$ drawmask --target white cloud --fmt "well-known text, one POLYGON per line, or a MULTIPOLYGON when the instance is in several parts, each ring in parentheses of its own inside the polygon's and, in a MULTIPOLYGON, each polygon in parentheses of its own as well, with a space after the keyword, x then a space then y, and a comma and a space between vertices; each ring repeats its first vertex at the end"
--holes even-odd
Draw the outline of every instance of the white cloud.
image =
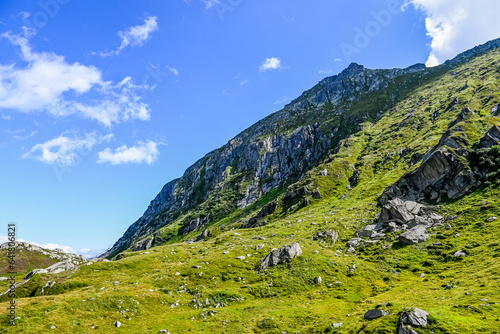
POLYGON ((38 53, 33 51, 27 37, 30 33, 29 29, 25 29, 24 35, 13 35, 9 33, 5 33, 0 36, 7 39, 21 50, 21 60, 26 63, 23 67, 16 64, 4 65, 0 63, 0 109, 16 110, 22 112, 34 112, 45 111, 58 117, 76 114, 98 121, 108 127, 129 119, 149 120, 150 110, 148 105, 140 101, 137 91, 143 89, 149 89, 147 85, 140 86, 134 85, 129 76, 117 84, 102 79, 101 71, 93 66, 83 65, 77 62, 70 64, 62 56, 47 52, 38 53), (92 96, 92 103, 82 102, 88 96, 92 96))
POLYGON ((423 11, 426 15, 425 24, 428 35, 432 38, 431 47, 431 52, 426 63, 427 66, 435 66, 454 56, 475 46, 496 38, 500 37, 500 25, 498 25, 498 14, 500 11, 500 2, 496 0, 409 0, 416 8, 423 11))
POLYGON ((98 163, 110 163, 113 165, 125 164, 130 163, 146 163, 150 165, 157 160, 159 153, 157 146, 163 144, 158 142, 149 141, 145 142, 139 141, 136 146, 128 147, 124 145, 114 150, 114 151, 108 148, 98 153, 98 163))
POLYGON ((47 142, 33 146, 30 151, 24 154, 21 158, 32 158, 48 164, 57 164, 65 166, 71 166, 76 162, 80 155, 83 155, 91 150, 96 145, 109 140, 114 136, 111 134, 103 136, 94 132, 86 134, 83 138, 70 138, 64 134, 47 142))
POLYGON ((335 58, 334 60, 335 62, 339 62, 342 60, 339 58, 335 58))
POLYGON ((287 96, 285 96, 281 98, 274 102, 274 105, 280 105, 284 104, 289 101, 289 97, 287 96))
POLYGON ((242 86, 246 85, 249 81, 248 79, 244 79, 246 80, 242 80, 240 83, 240 86, 242 86))
POLYGON ((146 41, 151 38, 151 35, 153 32, 158 30, 157 20, 157 16, 151 16, 146 18, 144 24, 130 27, 126 32, 119 31, 118 34, 122 41, 120 45, 116 50, 106 53, 100 53, 101 57, 105 57, 119 54, 121 50, 128 46, 140 46, 146 41))
POLYGON ((2 115, 2 119, 7 120, 11 120, 11 116, 6 115, 2 115))
POLYGON ((281 60, 278 58, 273 57, 271 58, 266 58, 262 63, 259 68, 260 71, 263 72, 270 70, 273 70, 281 68, 281 60))
POLYGON ((330 74, 334 71, 330 69, 325 69, 327 70, 319 70, 318 73, 321 74, 330 74))
POLYGON ((220 1, 218 0, 201 0, 203 1, 205 5, 205 9, 209 9, 216 5, 220 3, 220 1))
POLYGON ((167 66, 167 69, 176 76, 180 75, 179 74, 179 71, 176 69, 172 67, 167 66))

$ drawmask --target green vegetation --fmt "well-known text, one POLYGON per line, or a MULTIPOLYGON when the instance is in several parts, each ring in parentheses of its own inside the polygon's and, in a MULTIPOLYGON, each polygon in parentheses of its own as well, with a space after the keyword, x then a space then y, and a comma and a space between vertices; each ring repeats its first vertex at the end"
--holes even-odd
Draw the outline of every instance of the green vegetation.
MULTIPOLYGON (((119 260, 82 266, 73 274, 35 276, 18 300, 18 322, 15 328, 8 325, 6 302, 0 303, 0 333, 157 333, 163 329, 180 333, 395 333, 404 307, 418 307, 430 313, 429 325, 417 333, 497 333, 500 326, 500 218, 500 189, 499 184, 500 146, 479 150, 476 144, 493 125, 500 125, 500 120, 492 111, 500 102, 500 50, 496 50, 451 70, 444 66, 399 77, 386 88, 334 106, 328 103, 317 111, 305 112, 301 125, 322 121, 319 127, 349 133, 329 155, 295 182, 273 189, 247 208, 239 209, 234 205, 246 188, 244 175, 232 174, 231 165, 227 171, 228 181, 206 198, 205 170, 193 186, 201 194, 190 212, 179 214, 172 224, 161 228, 156 238, 158 246, 145 251, 122 254, 119 260), (431 228, 429 241, 410 246, 399 243, 397 232, 376 243, 347 252, 346 242, 362 227, 371 223, 379 212, 378 199, 385 189, 419 166, 426 153, 437 145, 446 133, 466 140, 471 166, 485 171, 485 181, 471 193, 457 200, 440 203, 438 213, 449 218, 443 225, 431 228), (299 242, 304 253, 288 265, 280 265, 261 273, 253 268, 272 249, 299 242), (182 242, 201 234, 201 229, 184 235, 180 232, 184 223, 201 215, 210 215, 211 238, 197 243, 182 242), (279 206, 263 227, 241 229, 241 223, 253 216, 265 205, 277 199, 279 206), (339 237, 335 244, 312 238, 329 229, 337 230, 339 237), (363 314, 376 307, 389 311, 389 315, 375 320, 364 320, 363 314), (46 285, 49 280, 57 284, 42 295, 28 294, 46 285), (292 197, 289 192, 308 188, 308 195, 292 197), (322 198, 313 198, 309 193, 317 188, 322 198), (468 256, 453 256, 459 250, 465 251, 468 256), (313 279, 322 276, 322 284, 316 284, 313 279), (113 327, 116 320, 123 324, 120 328, 113 327), (303 202, 308 196, 309 206, 303 202)), ((299 124, 278 123, 285 134, 299 124)))

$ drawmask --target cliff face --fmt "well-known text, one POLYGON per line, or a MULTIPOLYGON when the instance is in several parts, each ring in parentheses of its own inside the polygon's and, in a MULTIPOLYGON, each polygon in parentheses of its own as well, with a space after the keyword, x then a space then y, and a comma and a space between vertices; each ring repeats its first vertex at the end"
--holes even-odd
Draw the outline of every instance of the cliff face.
POLYGON ((103 256, 111 257, 127 249, 143 249, 145 244, 154 244, 147 236, 154 238, 159 229, 180 220, 180 230, 184 233, 221 219, 235 210, 247 207, 275 189, 281 189, 301 179, 307 171, 337 152, 343 140, 361 130, 364 122, 374 123, 399 100, 440 73, 496 48, 500 45, 499 39, 458 56, 453 60, 439 67, 430 69, 419 63, 404 69, 371 70, 353 63, 338 75, 326 78, 279 111, 256 123, 235 137, 222 147, 209 153, 187 169, 182 177, 167 183, 151 203, 145 212, 103 256))

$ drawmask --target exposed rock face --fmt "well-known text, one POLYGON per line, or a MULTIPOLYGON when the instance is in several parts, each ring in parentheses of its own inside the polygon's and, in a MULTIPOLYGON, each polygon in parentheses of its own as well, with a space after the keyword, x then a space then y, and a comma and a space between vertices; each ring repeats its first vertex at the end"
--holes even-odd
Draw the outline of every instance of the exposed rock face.
POLYGON ((255 216, 249 219, 242 224, 242 228, 250 228, 265 225, 266 221, 262 221, 262 217, 263 218, 272 214, 275 212, 278 206, 278 201, 276 200, 268 204, 263 207, 262 208, 255 216))
POLYGON ((66 261, 62 261, 48 267, 44 269, 35 269, 29 272, 24 278, 25 280, 29 279, 35 275, 38 274, 55 274, 60 273, 65 271, 69 271, 78 269, 78 266, 71 262, 66 261))
POLYGON ((299 244, 295 242, 294 244, 288 245, 276 250, 271 251, 267 256, 260 260, 257 268, 260 271, 266 270, 270 267, 275 266, 279 264, 290 263, 293 258, 302 254, 302 250, 299 244))
POLYGON ((210 230, 206 229, 193 241, 197 242, 204 241, 204 240, 212 237, 212 234, 210 230))
POLYGON ((132 251, 138 251, 147 250, 150 248, 151 248, 154 238, 155 237, 149 237, 147 238, 137 242, 133 247, 132 251))
POLYGON ((205 216, 203 216, 189 222, 188 224, 183 227, 183 230, 184 234, 187 234, 193 231, 199 230, 200 229, 206 225, 207 225, 209 221, 209 217, 205 216))
MULTIPOLYGON (((334 110, 330 109, 341 103, 353 101, 363 94, 386 88, 396 81, 397 77, 411 73, 426 72, 425 66, 421 64, 404 69, 378 70, 369 70, 357 64, 352 64, 338 75, 323 80, 279 111, 258 122, 238 135, 221 148, 209 153, 186 170, 182 177, 167 183, 151 203, 145 212, 103 256, 110 257, 131 247, 134 243, 153 233, 162 227, 170 224, 183 214, 208 201, 217 201, 217 196, 212 196, 220 189, 231 189, 236 193, 228 207, 228 211, 235 207, 243 209, 274 189, 299 180, 308 171, 330 154, 336 151, 341 140, 346 138, 364 122, 363 115, 345 114, 343 109, 334 110), (317 122, 334 117, 340 122, 336 128, 323 127, 317 122)), ((184 231, 192 231, 200 228, 200 222, 190 221, 184 231)), ((312 196, 318 198, 322 195, 316 192, 312 196)))
POLYGON ((496 126, 493 126, 480 141, 478 145, 479 148, 488 148, 495 145, 500 145, 500 127, 496 126))
POLYGON ((398 329, 398 334, 410 334, 417 333, 411 328, 414 327, 421 328, 426 327, 428 322, 427 319, 429 313, 423 310, 416 308, 405 308, 401 314, 400 319, 401 323, 398 329))

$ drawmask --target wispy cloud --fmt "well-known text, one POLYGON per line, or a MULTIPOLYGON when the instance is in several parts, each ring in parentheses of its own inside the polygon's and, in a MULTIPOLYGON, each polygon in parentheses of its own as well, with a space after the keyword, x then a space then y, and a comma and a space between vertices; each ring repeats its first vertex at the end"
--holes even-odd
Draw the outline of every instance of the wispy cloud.
POLYGON ((209 9, 216 5, 220 3, 220 0, 202 0, 205 5, 205 9, 209 9))
POLYGON ((276 102, 275 100, 274 105, 282 105, 288 102, 289 101, 289 97, 287 96, 283 96, 285 97, 279 98, 276 102))
POLYGON ((88 152, 96 145, 104 142, 108 142, 113 136, 112 134, 104 135, 99 135, 94 132, 87 134, 81 138, 70 138, 64 133, 60 136, 43 143, 33 146, 30 151, 24 154, 21 158, 32 158, 47 164, 57 164, 65 166, 72 166, 77 160, 77 158, 81 152, 88 152))
POLYGON ((240 86, 243 86, 247 84, 248 82, 249 84, 249 80, 247 79, 240 81, 240 86))
POLYGON ((262 63, 259 68, 260 71, 263 72, 270 70, 275 70, 281 68, 281 60, 278 58, 273 57, 271 58, 266 58, 262 63))
POLYGON ((30 35, 29 29, 25 29, 24 34, 14 35, 8 32, 0 36, 7 39, 21 50, 21 60, 25 63, 20 66, 16 64, 0 65, 0 109, 14 110, 27 113, 32 112, 45 111, 59 117, 75 114, 95 120, 109 127, 114 124, 131 119, 149 120, 150 110, 148 105, 140 101, 140 97, 137 92, 141 90, 150 89, 147 85, 138 86, 133 84, 132 80, 129 76, 116 85, 112 82, 103 80, 101 71, 94 66, 76 63, 68 63, 63 56, 48 52, 37 53, 33 51, 28 39, 30 35), (87 96, 92 96, 91 103, 83 102, 87 96))
POLYGON ((321 74, 331 74, 333 71, 330 69, 326 69, 324 70, 319 70, 318 73, 321 74))
POLYGON ((431 46, 431 51, 426 64, 428 66, 435 66, 453 57, 459 53, 492 39, 500 37, 500 25, 498 25, 498 14, 500 11, 500 2, 496 0, 478 0, 474 1, 466 0, 407 0, 418 9, 423 11, 426 15, 425 24, 428 36, 432 39, 431 46))
POLYGON ((157 147, 163 143, 161 143, 150 141, 145 142, 139 141, 136 146, 128 147, 124 145, 114 150, 108 148, 98 153, 98 163, 109 163, 113 165, 126 164, 133 163, 137 164, 146 163, 150 165, 156 161, 159 155, 159 151, 157 147))
POLYGON ((151 35, 153 32, 158 30, 157 17, 155 16, 148 16, 145 20, 143 25, 139 25, 128 28, 125 32, 121 31, 118 32, 118 35, 121 39, 121 44, 116 48, 118 49, 106 53, 102 52, 99 54, 103 57, 106 57, 119 54, 125 47, 130 46, 140 46, 146 41, 151 38, 151 35))

